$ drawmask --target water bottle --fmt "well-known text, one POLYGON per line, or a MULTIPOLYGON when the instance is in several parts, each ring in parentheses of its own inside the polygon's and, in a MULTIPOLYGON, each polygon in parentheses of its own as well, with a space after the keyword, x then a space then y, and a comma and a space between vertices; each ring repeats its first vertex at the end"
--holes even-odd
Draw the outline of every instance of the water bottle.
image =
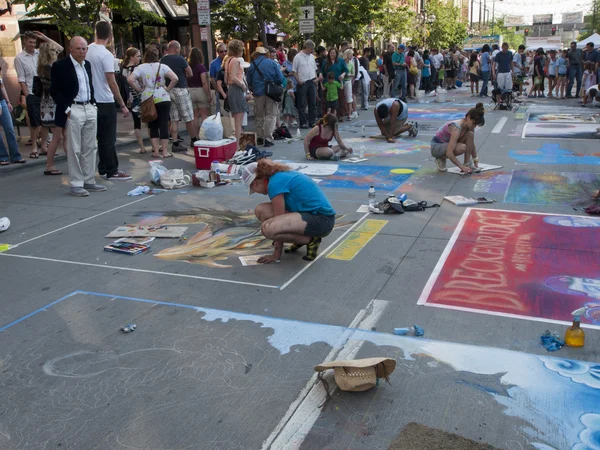
POLYGON ((300 140, 302 138, 300 129, 298 127, 296 134, 296 138, 300 140))
POLYGON ((403 202, 407 200, 407 194, 405 193, 398 195, 397 197, 399 201, 403 202))
POLYGON ((366 150, 364 145, 359 148, 359 155, 360 159, 363 159, 365 156, 365 150, 366 150))
POLYGON ((374 207, 376 203, 376 194, 374 186, 370 186, 368 193, 368 199, 369 207, 374 207))
POLYGON ((362 137, 365 138, 366 136, 366 128, 363 124, 362 129, 362 137))

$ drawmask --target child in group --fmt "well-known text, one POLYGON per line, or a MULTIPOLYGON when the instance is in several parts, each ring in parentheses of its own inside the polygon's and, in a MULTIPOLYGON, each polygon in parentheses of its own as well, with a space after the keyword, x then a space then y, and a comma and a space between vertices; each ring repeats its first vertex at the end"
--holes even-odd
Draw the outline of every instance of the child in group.
POLYGON ((557 85, 556 90, 557 94, 557 98, 561 99, 565 99, 565 94, 567 83, 567 77, 568 55, 568 50, 563 50, 561 55, 557 58, 557 85))
POLYGON ((470 84, 471 92, 471 96, 475 97, 479 95, 479 81, 480 63, 478 60, 478 52, 473 52, 470 57, 468 65, 469 69, 470 84))
POLYGON ((286 93, 284 101, 283 116, 283 121, 287 122, 288 128, 292 127, 297 120, 298 116, 298 111, 295 105, 296 101, 294 90, 293 82, 288 78, 286 88, 286 93))
MULTIPOLYGON (((546 61, 546 71, 548 79, 548 97, 552 99, 554 90, 557 86, 557 75, 558 61, 556 57, 556 50, 549 50, 549 57, 546 61)), ((556 97, 558 97, 558 88, 557 90, 556 97)))
POLYGON ((582 89, 579 95, 583 99, 588 89, 597 84, 596 78, 596 74, 594 68, 594 63, 587 61, 584 66, 585 70, 583 74, 582 89))
POLYGON ((445 66, 444 61, 445 63, 446 59, 445 57, 441 62, 440 64, 440 68, 437 73, 437 85, 442 88, 444 87, 445 75, 445 66))
POLYGON ((306 159, 310 160, 315 159, 334 160, 338 160, 345 157, 353 151, 351 147, 347 147, 340 136, 337 125, 338 121, 337 117, 333 114, 328 113, 318 121, 316 126, 309 131, 304 140, 304 148, 306 159), (334 137, 338 144, 332 147, 329 143, 334 137))
POLYGON ((336 115, 336 111, 338 107, 338 101, 339 97, 338 90, 342 88, 341 84, 335 79, 335 75, 333 72, 329 72, 327 76, 328 81, 324 84, 324 88, 326 92, 326 113, 336 115))
POLYGON ((431 69, 431 62, 429 58, 429 54, 428 50, 425 50, 422 57, 423 61, 422 76, 422 87, 425 93, 429 93, 431 89, 430 87, 431 69))

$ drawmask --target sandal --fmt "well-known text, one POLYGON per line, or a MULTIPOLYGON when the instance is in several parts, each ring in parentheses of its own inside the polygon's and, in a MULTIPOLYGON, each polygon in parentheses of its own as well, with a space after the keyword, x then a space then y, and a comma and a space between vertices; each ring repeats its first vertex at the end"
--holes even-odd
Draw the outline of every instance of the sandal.
POLYGON ((34 145, 33 144, 33 143, 31 139, 32 138, 29 138, 25 145, 28 146, 34 145))
POLYGON ((162 156, 162 158, 166 158, 173 157, 173 154, 168 152, 164 152, 162 156))
POLYGON ((152 152, 151 156, 154 158, 162 158, 162 155, 161 154, 156 152, 152 152))
POLYGON ((139 152, 141 154, 146 154, 147 152, 144 148, 143 152, 141 149, 139 152))
POLYGON ((26 163, 26 160, 24 159, 18 159, 20 160, 12 161, 13 164, 22 164, 26 163))
POLYGON ((36 151, 32 152, 31 152, 29 157, 31 158, 29 159, 38 159, 39 157, 39 153, 36 151))
POLYGON ((8 166, 10 164, 9 161, 0 161, 0 166, 8 166))
POLYGON ((45 176, 46 175, 62 175, 62 172, 57 169, 54 169, 50 170, 46 170, 43 172, 45 176))

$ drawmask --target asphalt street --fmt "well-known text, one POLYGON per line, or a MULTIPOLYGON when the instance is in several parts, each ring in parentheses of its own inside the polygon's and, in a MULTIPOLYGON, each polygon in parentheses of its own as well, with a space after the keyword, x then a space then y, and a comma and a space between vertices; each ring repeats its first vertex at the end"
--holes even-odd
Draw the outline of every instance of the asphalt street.
MULTIPOLYGON (((600 449, 600 263, 600 219, 584 214, 594 190, 600 189, 599 110, 581 107, 576 100, 532 99, 510 111, 495 111, 486 99, 486 124, 474 134, 481 163, 501 167, 470 176, 438 172, 428 146, 434 132, 447 121, 460 119, 478 101, 464 88, 452 92, 447 103, 410 103, 409 119, 420 123, 417 138, 404 136, 393 145, 368 137, 377 133, 372 106, 356 120, 340 124, 342 138, 357 151, 363 145, 367 162, 306 162, 300 141, 275 143, 273 159, 295 162, 316 179, 338 212, 337 227, 322 243, 318 260, 308 263, 298 254, 284 255, 280 264, 245 267, 239 258, 271 252, 271 244, 261 236, 251 210, 266 198, 249 194, 241 182, 208 190, 191 186, 155 195, 127 196, 127 192, 148 181, 150 153, 141 156, 133 144, 119 146, 120 168, 133 174, 133 181, 115 182, 96 179, 109 189, 82 199, 69 196, 67 177, 42 176, 41 168, 0 173, 1 215, 9 217, 12 226, 0 235, 0 243, 10 247, 0 253, 0 449, 386 449, 408 423, 415 422, 502 449, 600 449), (324 361, 387 356, 398 362, 389 382, 361 394, 334 390, 329 400, 313 368, 324 361), (156 238, 147 253, 133 256, 102 251, 111 231, 126 224, 187 226, 182 238, 156 238), (403 214, 375 215, 357 211, 366 203, 369 185, 375 185, 378 201, 393 193, 440 206, 403 214), (539 342, 546 329, 564 336, 574 309, 586 306, 584 348, 564 348, 550 354, 539 342), (492 199, 469 209, 443 199, 449 195, 492 199), (394 328, 417 324, 426 331, 423 337, 393 335, 394 328), (136 332, 125 334, 119 328, 135 322, 136 332)), ((164 166, 195 172, 192 151, 164 160, 164 166)), ((64 159, 56 167, 67 172, 64 159)))

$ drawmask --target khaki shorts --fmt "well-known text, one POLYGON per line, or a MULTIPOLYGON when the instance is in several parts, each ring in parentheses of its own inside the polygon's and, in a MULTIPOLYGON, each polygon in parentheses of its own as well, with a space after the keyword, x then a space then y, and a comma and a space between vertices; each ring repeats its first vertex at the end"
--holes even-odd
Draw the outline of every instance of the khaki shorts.
POLYGON ((179 121, 181 120, 186 123, 192 121, 194 117, 191 99, 187 88, 173 88, 170 92, 171 103, 170 112, 170 117, 171 121, 179 121))
POLYGON ((197 87, 195 88, 189 88, 189 92, 191 99, 193 109, 204 108, 209 108, 210 106, 209 102, 209 98, 206 93, 204 89, 205 88, 197 87))

